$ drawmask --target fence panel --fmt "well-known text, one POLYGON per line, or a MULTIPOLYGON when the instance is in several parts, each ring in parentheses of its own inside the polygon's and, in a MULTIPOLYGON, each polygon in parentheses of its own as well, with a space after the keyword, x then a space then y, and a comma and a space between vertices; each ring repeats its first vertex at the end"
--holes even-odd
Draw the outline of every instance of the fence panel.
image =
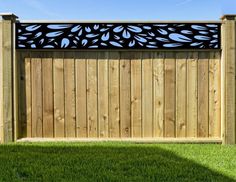
POLYGON ((138 138, 143 137, 171 137, 220 138, 221 129, 220 118, 220 55, 218 51, 203 52, 176 51, 172 52, 142 51, 137 52, 109 51, 77 52, 69 51, 51 54, 43 52, 32 52, 22 51, 18 53, 24 59, 19 59, 21 66, 21 77, 19 94, 19 103, 23 103, 21 95, 25 96, 25 103, 19 107, 20 111, 26 118, 26 124, 18 124, 26 130, 21 137, 76 137, 80 138, 87 137, 113 138, 124 137, 138 138))

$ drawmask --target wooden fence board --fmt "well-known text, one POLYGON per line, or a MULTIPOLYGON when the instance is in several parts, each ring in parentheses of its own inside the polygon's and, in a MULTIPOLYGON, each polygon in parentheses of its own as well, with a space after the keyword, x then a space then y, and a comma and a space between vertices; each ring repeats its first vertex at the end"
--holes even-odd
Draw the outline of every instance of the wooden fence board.
MULTIPOLYGON (((64 61, 64 77, 65 95, 65 136, 68 137, 75 137, 76 135, 76 126, 75 99, 75 62, 74 58, 65 58, 64 61)), ((67 56, 65 53, 65 57, 67 56)))
POLYGON ((120 110, 119 85, 119 62, 120 56, 118 52, 110 52, 109 61, 109 137, 119 137, 120 135, 120 110))
POLYGON ((108 96, 108 56, 109 56, 108 52, 100 52, 98 55, 98 98, 98 114, 99 132, 99 137, 108 137, 108 123, 109 119, 108 114, 108 107, 109 103, 108 96))
POLYGON ((141 137, 142 135, 142 81, 141 83, 142 75, 142 66, 141 53, 137 53, 132 57, 131 62, 131 125, 132 131, 131 136, 134 137, 141 137))
POLYGON ((152 78, 153 74, 152 76, 152 52, 143 52, 142 61, 142 124, 143 136, 146 137, 152 137, 153 135, 153 129, 152 131, 153 125, 153 104, 152 106, 153 93, 152 82, 153 84, 152 78))
POLYGON ((165 57, 165 84, 164 82, 165 88, 165 125, 164 123, 165 129, 165 137, 175 137, 176 134, 175 129, 176 124, 175 111, 175 71, 176 65, 175 57, 174 53, 168 52, 165 57))
POLYGON ((154 54, 153 65, 153 96, 154 94, 153 103, 153 113, 154 111, 153 118, 154 116, 153 120, 154 124, 153 129, 154 137, 163 137, 164 135, 164 57, 165 57, 164 53, 156 53, 154 54))
POLYGON ((87 137, 87 113, 87 97, 86 93, 87 83, 87 74, 86 53, 82 52, 83 53, 76 53, 75 57, 76 57, 75 63, 76 65, 76 76, 75 80, 76 84, 76 125, 77 137, 87 137))
POLYGON ((63 53, 56 52, 54 55, 53 66, 53 74, 54 98, 54 132, 55 137, 64 137, 65 135, 65 113, 64 109, 65 105, 64 98, 64 68, 63 53))
POLYGON ((208 84, 209 78, 209 74, 208 70, 209 64, 208 59, 209 61, 209 57, 208 53, 203 52, 199 52, 198 69, 198 137, 208 137, 209 131, 208 133, 209 127, 208 122, 209 105, 208 101, 209 97, 209 82, 208 84))
POLYGON ((88 136, 91 137, 97 137, 98 135, 98 126, 97 107, 97 53, 95 52, 92 53, 87 56, 89 57, 87 60, 87 113, 88 131, 88 136))
MULTIPOLYGON (((44 55, 42 59, 42 78, 43 102, 43 136, 46 137, 53 137, 54 135, 54 127, 53 119, 54 121, 53 114, 53 75, 52 77, 53 71, 53 61, 51 57, 53 56, 45 54, 44 55)), ((27 84, 30 81, 26 81, 27 84)))
POLYGON ((176 137, 185 137, 186 135, 186 114, 187 104, 186 106, 187 100, 187 63, 186 58, 187 60, 187 54, 184 52, 180 52, 176 53, 176 137))
POLYGON ((120 63, 120 107, 120 113, 121 137, 130 137, 131 135, 130 130, 131 132, 131 119, 130 115, 131 111, 131 100, 130 96, 131 92, 130 87, 131 82, 130 67, 130 59, 133 55, 133 53, 129 52, 122 52, 120 56, 121 56, 120 63))
POLYGON ((188 52, 187 63, 187 137, 197 137, 197 123, 198 111, 197 106, 198 100, 198 91, 197 93, 198 86, 197 77, 198 71, 197 67, 198 69, 197 63, 198 65, 198 52, 190 52, 189 54, 188 52))
POLYGON ((41 58, 32 58, 31 66, 32 90, 32 136, 35 137, 42 137, 43 131, 43 124, 42 105, 42 62, 41 58))

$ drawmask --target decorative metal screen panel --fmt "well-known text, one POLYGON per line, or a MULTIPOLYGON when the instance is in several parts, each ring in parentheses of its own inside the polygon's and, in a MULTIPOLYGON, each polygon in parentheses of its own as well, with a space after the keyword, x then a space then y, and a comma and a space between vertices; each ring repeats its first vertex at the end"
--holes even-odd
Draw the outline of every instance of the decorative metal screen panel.
POLYGON ((220 23, 16 23, 16 48, 19 49, 177 49, 220 49, 220 23))

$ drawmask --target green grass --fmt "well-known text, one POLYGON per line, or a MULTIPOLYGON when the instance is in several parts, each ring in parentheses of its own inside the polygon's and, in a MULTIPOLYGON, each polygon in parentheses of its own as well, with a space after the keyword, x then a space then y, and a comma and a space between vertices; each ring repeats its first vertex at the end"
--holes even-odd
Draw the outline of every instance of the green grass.
POLYGON ((102 143, 33 143, 0 145, 0 181, 79 181, 169 181, 221 181, 236 181, 236 146, 229 146, 201 144, 142 144, 128 143, 104 142, 102 143))

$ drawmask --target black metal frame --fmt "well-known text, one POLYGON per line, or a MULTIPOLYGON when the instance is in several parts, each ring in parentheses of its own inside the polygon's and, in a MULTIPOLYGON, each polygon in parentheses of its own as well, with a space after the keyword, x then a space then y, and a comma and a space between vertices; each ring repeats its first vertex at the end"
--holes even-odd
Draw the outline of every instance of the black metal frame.
POLYGON ((221 47, 221 24, 219 23, 22 23, 18 22, 16 25, 16 41, 15 43, 16 49, 220 49, 221 47))

